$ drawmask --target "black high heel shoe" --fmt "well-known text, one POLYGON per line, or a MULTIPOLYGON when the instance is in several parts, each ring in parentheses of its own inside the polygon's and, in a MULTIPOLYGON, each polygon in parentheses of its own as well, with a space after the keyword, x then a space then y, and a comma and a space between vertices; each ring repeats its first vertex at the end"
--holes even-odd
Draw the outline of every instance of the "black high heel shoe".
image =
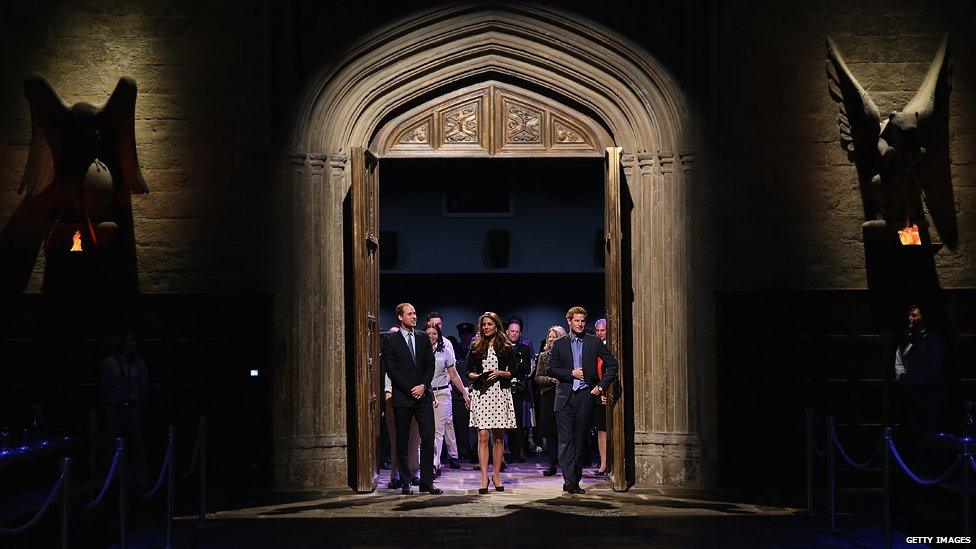
POLYGON ((480 495, 484 495, 488 493, 488 487, 487 485, 483 487, 479 487, 478 492, 480 495))
POLYGON ((505 487, 504 486, 502 483, 501 485, 497 484, 492 478, 492 482, 495 486, 495 491, 498 492, 503 492, 505 487))

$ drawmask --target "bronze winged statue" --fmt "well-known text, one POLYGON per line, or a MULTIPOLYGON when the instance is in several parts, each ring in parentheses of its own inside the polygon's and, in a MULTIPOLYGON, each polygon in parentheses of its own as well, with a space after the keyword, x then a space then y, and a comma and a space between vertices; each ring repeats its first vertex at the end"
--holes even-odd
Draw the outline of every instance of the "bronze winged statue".
POLYGON ((864 233, 876 232, 885 240, 897 240, 897 231, 912 224, 918 224, 924 242, 931 242, 924 211, 926 206, 943 244, 953 248, 958 240, 950 171, 948 136, 949 99, 951 70, 948 51, 948 36, 943 38, 921 86, 913 98, 899 111, 892 112, 884 119, 865 89, 858 83, 844 61, 835 42, 828 36, 826 42, 828 88, 831 98, 839 104, 840 143, 856 166, 865 214, 864 233))
POLYGON ((98 247, 98 233, 110 232, 116 224, 105 220, 97 232, 90 210, 91 202, 98 199, 97 193, 106 196, 123 187, 129 192, 138 194, 149 192, 138 163, 135 141, 135 123, 136 81, 130 77, 123 76, 102 108, 81 101, 69 107, 64 104, 47 81, 41 75, 33 75, 25 80, 24 88, 31 110, 32 136, 28 159, 19 191, 33 197, 49 189, 63 200, 61 216, 66 208, 84 219, 91 245, 98 247))

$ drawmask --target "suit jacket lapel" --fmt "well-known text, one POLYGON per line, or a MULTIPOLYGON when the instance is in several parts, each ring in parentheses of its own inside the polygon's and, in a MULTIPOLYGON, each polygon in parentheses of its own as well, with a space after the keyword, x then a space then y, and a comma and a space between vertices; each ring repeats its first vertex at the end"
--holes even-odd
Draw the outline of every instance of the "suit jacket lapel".
MULTIPOLYGON (((411 354, 405 338, 401 331, 399 338, 399 345, 407 358, 410 358, 412 365, 416 366, 416 362, 415 358, 411 354)), ((416 331, 414 331, 414 345, 415 353, 417 352, 417 348, 416 331)))

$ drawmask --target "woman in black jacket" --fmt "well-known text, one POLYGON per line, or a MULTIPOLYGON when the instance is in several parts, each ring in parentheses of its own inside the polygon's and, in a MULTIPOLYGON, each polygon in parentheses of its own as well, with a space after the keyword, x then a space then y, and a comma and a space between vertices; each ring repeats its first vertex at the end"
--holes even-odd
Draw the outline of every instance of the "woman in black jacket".
POLYGON ((478 320, 478 333, 467 358, 469 377, 472 381, 471 409, 469 426, 479 429, 478 445, 479 463, 483 478, 478 492, 485 495, 488 491, 488 451, 489 429, 494 440, 493 453, 494 468, 492 478, 496 491, 503 491, 500 473, 504 449, 503 430, 517 428, 516 419, 511 390, 512 371, 515 365, 515 352, 501 331, 501 320, 495 312, 484 312, 478 320))

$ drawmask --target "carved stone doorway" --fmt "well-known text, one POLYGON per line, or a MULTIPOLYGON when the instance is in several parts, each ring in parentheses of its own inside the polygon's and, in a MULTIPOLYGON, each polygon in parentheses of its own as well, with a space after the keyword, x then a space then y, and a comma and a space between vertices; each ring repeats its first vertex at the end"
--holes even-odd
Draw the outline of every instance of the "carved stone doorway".
POLYGON ((379 329, 368 325, 378 306, 367 282, 379 253, 375 201, 360 200, 354 212, 343 207, 378 189, 379 169, 387 156, 532 157, 589 156, 605 158, 609 201, 607 246, 633 267, 612 277, 608 260, 607 281, 626 309, 617 308, 621 338, 614 337, 625 365, 626 411, 626 466, 614 486, 702 486, 702 431, 712 440, 714 416, 701 406, 701 387, 709 387, 704 346, 695 344, 713 308, 706 292, 696 291, 692 173, 695 143, 687 106, 675 79, 648 53, 611 30, 556 8, 510 2, 460 4, 425 11, 376 30, 334 65, 311 78, 296 111, 289 172, 291 252, 275 317, 288 343, 282 377, 276 380, 276 487, 316 489, 349 485, 364 491, 372 489, 376 463, 361 451, 375 444, 378 380, 374 339, 379 329), (354 329, 363 345, 347 346, 343 335, 354 329), (347 386, 349 379, 364 398, 329 389, 347 386), (360 221, 361 234, 343 234, 354 218, 360 221), (630 271, 639 274, 639 284, 623 279, 630 271), (346 244, 358 254, 344 258, 346 244), (519 118, 510 128, 508 115, 519 118))

